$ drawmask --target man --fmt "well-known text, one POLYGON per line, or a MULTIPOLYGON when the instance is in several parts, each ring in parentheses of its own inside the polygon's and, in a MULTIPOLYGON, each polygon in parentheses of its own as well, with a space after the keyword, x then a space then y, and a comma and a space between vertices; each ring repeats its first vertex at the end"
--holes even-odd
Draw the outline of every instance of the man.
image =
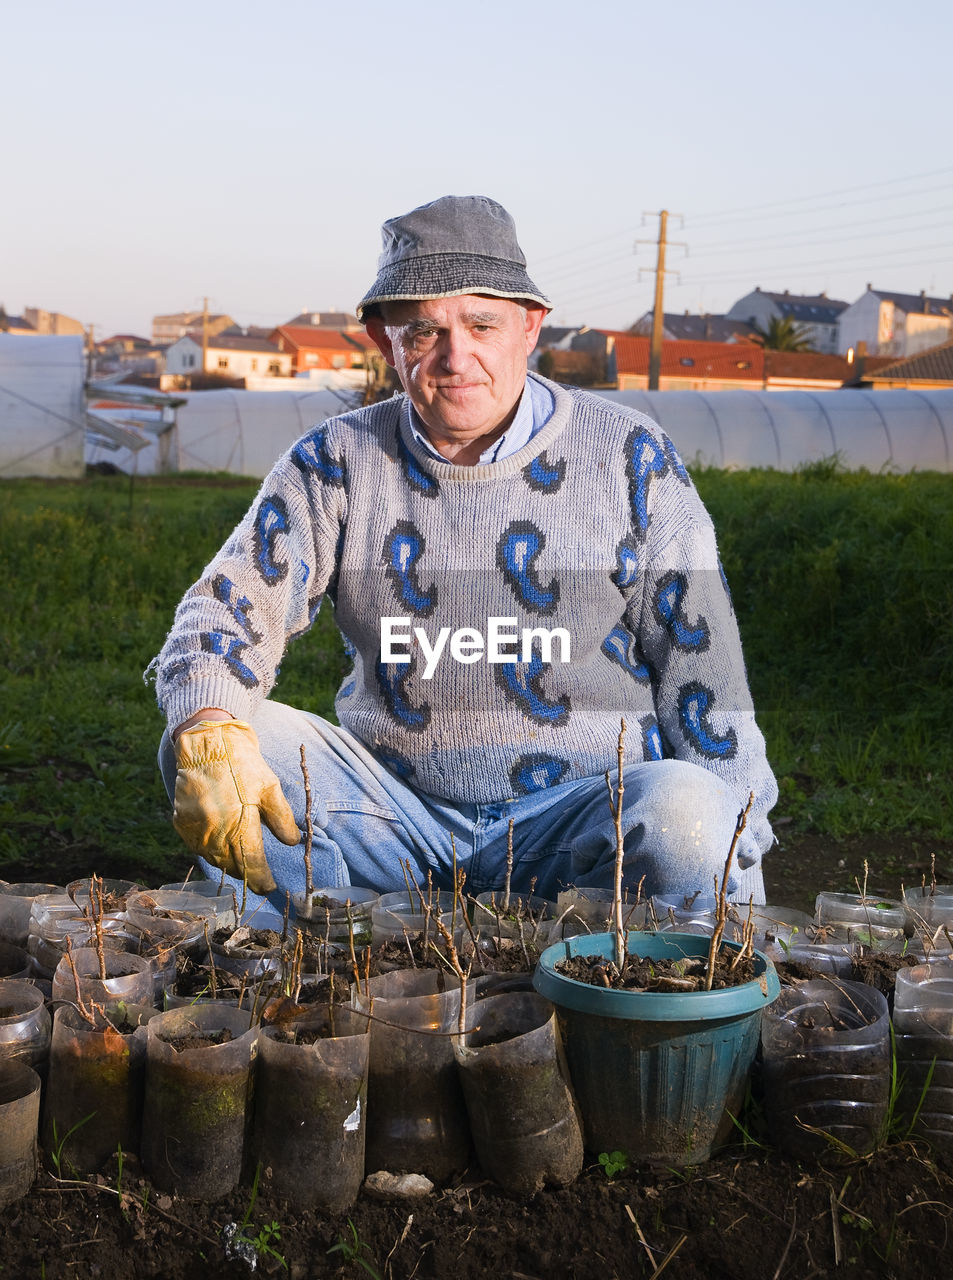
POLYGON ((513 889, 553 897, 564 884, 609 885, 616 841, 604 772, 615 774, 620 721, 626 719, 623 813, 626 882, 650 892, 711 892, 750 794, 754 796, 730 885, 736 898, 764 901, 760 861, 773 839, 767 816, 778 794, 751 707, 738 633, 709 518, 672 443, 649 418, 526 372, 549 302, 530 279, 509 213, 483 197, 444 197, 385 223, 378 276, 357 312, 400 381, 405 395, 320 423, 278 460, 245 518, 179 606, 172 631, 153 666, 169 728, 159 752, 177 829, 211 876, 220 868, 277 904, 304 887, 302 744, 311 781, 314 884, 401 889, 407 859, 419 879, 450 888, 454 856, 473 893, 503 885, 509 824, 513 822, 513 889), (355 666, 336 696, 337 726, 269 699, 285 645, 307 631, 327 595, 355 666))

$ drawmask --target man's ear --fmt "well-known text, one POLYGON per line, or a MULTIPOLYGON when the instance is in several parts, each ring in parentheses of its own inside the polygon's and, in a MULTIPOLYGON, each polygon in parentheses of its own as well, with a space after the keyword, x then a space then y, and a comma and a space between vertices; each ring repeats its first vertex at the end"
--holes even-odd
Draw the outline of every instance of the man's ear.
POLYGON ((386 325, 381 317, 375 315, 367 319, 365 327, 369 335, 382 354, 387 364, 392 368, 396 367, 393 350, 393 345, 387 333, 386 325))
POLYGON ((543 322, 548 312, 546 308, 534 303, 525 303, 526 315, 525 333, 526 337, 526 350, 527 356, 535 349, 543 322))

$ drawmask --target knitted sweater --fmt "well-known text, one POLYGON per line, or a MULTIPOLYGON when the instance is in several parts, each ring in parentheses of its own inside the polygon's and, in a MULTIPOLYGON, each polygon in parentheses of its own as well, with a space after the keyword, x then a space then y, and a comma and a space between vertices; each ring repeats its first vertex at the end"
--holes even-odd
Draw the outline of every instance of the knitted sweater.
POLYGON ((626 761, 684 758, 718 773, 736 792, 740 808, 755 793, 747 835, 764 852, 773 840, 766 816, 778 795, 749 696, 738 631, 708 514, 670 440, 650 418, 579 390, 547 382, 556 402, 552 417, 524 448, 501 462, 469 467, 437 461, 413 441, 405 396, 325 421, 301 438, 276 464, 244 519, 181 603, 167 641, 155 661, 157 696, 172 726, 208 705, 247 719, 272 689, 285 645, 308 630, 325 595, 330 599, 354 665, 336 698, 337 718, 389 767, 420 790, 458 803, 491 803, 615 768, 620 719, 627 722, 626 761))

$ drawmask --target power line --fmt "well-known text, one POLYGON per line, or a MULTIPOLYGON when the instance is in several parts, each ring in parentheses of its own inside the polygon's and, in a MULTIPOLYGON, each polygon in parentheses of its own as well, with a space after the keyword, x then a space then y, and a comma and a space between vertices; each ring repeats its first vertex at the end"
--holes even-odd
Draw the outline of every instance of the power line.
MULTIPOLYGON (((948 242, 940 244, 911 246, 895 250, 888 250, 872 255, 868 253, 824 259, 816 259, 803 262, 786 259, 778 269, 786 272, 801 271, 853 262, 870 264, 870 271, 876 270, 876 265, 880 260, 901 257, 909 253, 946 252, 953 255, 953 244, 948 242)), ((722 279, 735 279, 739 276, 733 272, 726 276, 717 272, 711 274, 693 273, 691 278, 696 281, 708 281, 722 279)), ((766 267, 745 263, 745 273, 748 277, 755 272, 765 274, 766 267)))
POLYGON ((890 179, 817 193, 809 195, 789 197, 783 200, 769 202, 761 205, 745 206, 700 215, 698 221, 705 222, 747 213, 754 214, 760 211, 773 209, 783 205, 788 206, 799 203, 862 191, 869 191, 948 174, 953 174, 953 167, 948 166, 941 169, 929 171, 900 178, 890 179))
MULTIPOLYGON (((953 174, 953 167, 946 167, 941 169, 865 184, 814 193, 756 205, 740 206, 734 209, 718 210, 693 216, 691 220, 691 226, 700 226, 740 214, 756 215, 760 211, 812 201, 825 200, 830 197, 899 186, 943 175, 953 174)), ((636 227, 630 222, 617 230, 592 240, 584 241, 550 255, 538 256, 533 259, 534 267, 571 255, 580 253, 623 236, 631 236, 636 227)), ((905 190, 901 195, 914 196, 925 193, 905 190)), ((945 185, 929 191, 949 190, 949 185, 945 185)), ((823 208, 791 212, 821 212, 823 208)), ((842 204, 828 207, 838 208, 847 206, 842 204)))
MULTIPOLYGON (((910 214, 906 212, 884 218, 832 223, 810 229, 814 231, 840 230, 848 229, 851 233, 849 238, 857 238, 857 228, 905 222, 905 230, 925 230, 937 225, 949 225, 949 223, 933 224, 926 226, 916 226, 909 223, 910 214)), ((749 247, 763 243, 774 243, 782 241, 790 245, 792 232, 781 232, 776 234, 757 238, 745 237, 722 241, 706 242, 693 247, 695 253, 707 253, 720 250, 724 247, 743 246, 749 247)), ((945 212, 953 212, 953 205, 945 205, 921 211, 922 217, 945 212)), ((888 231, 882 233, 872 232, 860 238, 871 238, 879 234, 888 235, 893 234, 888 231)), ((838 242, 838 237, 832 237, 828 240, 823 239, 811 243, 838 242)))

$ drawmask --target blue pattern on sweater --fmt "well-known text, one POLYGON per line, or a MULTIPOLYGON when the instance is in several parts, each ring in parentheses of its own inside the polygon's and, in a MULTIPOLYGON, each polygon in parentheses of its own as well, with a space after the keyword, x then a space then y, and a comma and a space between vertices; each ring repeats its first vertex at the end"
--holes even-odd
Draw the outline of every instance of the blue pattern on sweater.
POLYGON ((379 661, 376 666, 377 679, 386 708, 392 717, 406 730, 417 733, 425 731, 431 721, 431 707, 425 703, 418 707, 413 707, 408 699, 405 686, 416 670, 416 660, 412 658, 409 664, 385 664, 379 661))
POLYGON ((680 689, 678 702, 680 719, 685 737, 705 758, 727 760, 733 758, 737 750, 737 737, 734 730, 729 728, 725 736, 718 737, 711 726, 710 715, 715 705, 715 695, 713 691, 699 682, 690 682, 680 689))
POLYGON ((628 672, 641 684, 649 684, 651 680, 651 673, 647 664, 636 660, 633 655, 636 640, 627 629, 620 624, 612 629, 603 642, 602 650, 608 658, 628 672))
POLYGON ((545 588, 540 581, 534 563, 546 545, 546 535, 530 521, 514 521, 507 527, 497 547, 497 563, 520 604, 529 610, 543 617, 555 612, 560 597, 558 580, 554 577, 545 588))
POLYGON ((421 588, 417 575, 416 566, 426 549, 426 541, 414 525, 406 521, 400 521, 388 534, 384 550, 384 559, 387 575, 393 586, 398 601, 419 616, 428 617, 433 613, 438 601, 437 589, 433 583, 426 589, 421 588))
POLYGON ((249 615, 254 607, 248 597, 240 593, 228 577, 223 574, 217 574, 212 581, 212 591, 216 598, 229 608, 236 621, 253 645, 261 641, 261 635, 252 627, 249 615))
POLYGON ((502 665, 496 668, 496 681, 510 699, 516 702, 525 716, 538 723, 553 726, 562 726, 569 722, 571 710, 570 698, 564 695, 555 701, 549 700, 542 686, 542 677, 548 668, 539 652, 535 651, 529 663, 520 662, 502 665))
POLYGON ((276 561, 274 544, 279 534, 285 533, 288 528, 288 516, 286 504, 277 494, 261 499, 255 519, 254 538, 255 562, 262 578, 268 585, 274 585, 284 579, 288 570, 287 564, 276 561))
POLYGON ((291 449, 291 459, 303 474, 314 472, 326 483, 340 487, 344 485, 345 473, 343 465, 329 454, 327 447, 327 433, 325 427, 316 429, 297 442, 291 449))
POLYGON ((240 641, 237 637, 224 635, 219 632, 208 632, 201 635, 201 644, 204 651, 213 654, 223 656, 230 672, 247 688, 256 688, 259 682, 253 671, 241 660, 241 654, 249 647, 247 643, 240 641))
POLYGON ((546 789, 559 783, 569 767, 569 762, 544 754, 536 753, 520 757, 513 765, 510 772, 510 780, 514 796, 524 796, 546 789))
POLYGON ((684 610, 685 597, 688 589, 685 573, 670 570, 658 583, 653 604, 656 616, 669 631, 675 644, 679 649, 701 653, 708 649, 710 641, 708 625, 703 617, 699 618, 695 627, 691 627, 687 622, 684 610))

